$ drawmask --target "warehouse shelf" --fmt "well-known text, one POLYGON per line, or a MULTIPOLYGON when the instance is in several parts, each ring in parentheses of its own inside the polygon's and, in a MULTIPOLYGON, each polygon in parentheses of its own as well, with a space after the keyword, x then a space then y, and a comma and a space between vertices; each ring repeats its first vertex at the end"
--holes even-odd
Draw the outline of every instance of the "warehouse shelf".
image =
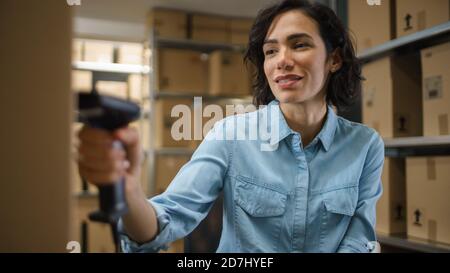
POLYGON ((450 155, 450 134, 445 136, 415 137, 394 138, 384 139, 385 146, 386 152, 386 156, 391 157, 425 156, 450 155))
POLYGON ((77 61, 72 64, 72 68, 78 70, 83 70, 101 72, 108 72, 128 74, 149 74, 151 71, 150 66, 140 65, 123 64, 111 63, 87 62, 85 61, 77 61))
POLYGON ((160 91, 156 91, 153 96, 154 99, 167 98, 188 99, 192 99, 195 97, 201 97, 203 101, 204 100, 207 101, 228 100, 237 103, 252 103, 253 97, 251 96, 243 96, 239 97, 235 95, 226 96, 222 95, 218 96, 219 95, 198 94, 196 94, 185 92, 178 92, 160 91))
POLYGON ((210 52, 217 50, 223 50, 240 52, 244 52, 246 47, 243 45, 230 44, 205 42, 190 40, 174 39, 160 38, 156 38, 155 41, 157 47, 162 48, 186 49, 188 49, 205 52, 205 53, 210 52))
POLYGON ((375 47, 369 49, 361 53, 358 57, 365 63, 382 57, 393 53, 398 50, 403 50, 406 48, 410 48, 414 50, 418 50, 424 48, 448 41, 450 41, 450 22, 448 22, 409 35, 395 39, 375 47))
POLYGON ((450 148, 450 135, 446 135, 444 136, 440 136, 418 137, 412 137, 396 138, 384 139, 385 145, 388 148, 412 147, 438 146, 449 146, 450 148))
POLYGON ((441 243, 433 242, 427 240, 416 238, 412 238, 407 236, 406 234, 390 235, 380 234, 380 232, 377 236, 378 241, 381 245, 392 246, 398 248, 420 252, 431 253, 450 253, 450 245, 441 243))

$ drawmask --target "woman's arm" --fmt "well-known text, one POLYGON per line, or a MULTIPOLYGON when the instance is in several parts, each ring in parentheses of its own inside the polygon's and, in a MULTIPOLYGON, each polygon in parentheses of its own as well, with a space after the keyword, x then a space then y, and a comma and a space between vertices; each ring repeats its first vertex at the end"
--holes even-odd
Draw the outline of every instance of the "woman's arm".
POLYGON ((181 168, 164 193, 147 200, 143 198, 133 198, 133 200, 140 200, 144 202, 135 203, 136 213, 129 219, 123 218, 123 227, 125 232, 122 231, 123 246, 125 252, 155 252, 166 247, 170 243, 189 234, 206 216, 223 187, 223 182, 230 164, 233 142, 216 138, 215 135, 223 133, 224 122, 218 122, 195 152, 190 161, 181 168), (147 220, 156 217, 157 227, 152 225, 152 230, 142 230, 143 227, 147 228, 154 223, 147 220), (146 236, 137 238, 134 234, 144 235, 146 236), (149 213, 153 217, 148 217, 149 213))
POLYGON ((346 233, 337 251, 338 252, 370 252, 372 247, 369 242, 376 240, 375 224, 376 220, 376 203, 381 195, 382 191, 381 177, 384 160, 384 144, 381 138, 378 134, 373 134, 373 135, 363 168, 359 183, 359 197, 355 212, 350 223, 346 233))

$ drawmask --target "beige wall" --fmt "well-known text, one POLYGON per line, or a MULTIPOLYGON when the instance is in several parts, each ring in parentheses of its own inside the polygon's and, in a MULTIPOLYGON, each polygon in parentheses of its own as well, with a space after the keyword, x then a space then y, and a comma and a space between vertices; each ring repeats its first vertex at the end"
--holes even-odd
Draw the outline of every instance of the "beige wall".
POLYGON ((65 248, 70 236, 71 213, 70 194, 70 170, 69 165, 71 145, 70 124, 72 117, 72 99, 70 91, 71 25, 71 9, 65 1, 55 0, 30 1, 26 0, 1 0, 0 5, 0 118, 1 134, 0 149, 0 252, 66 252, 65 248))

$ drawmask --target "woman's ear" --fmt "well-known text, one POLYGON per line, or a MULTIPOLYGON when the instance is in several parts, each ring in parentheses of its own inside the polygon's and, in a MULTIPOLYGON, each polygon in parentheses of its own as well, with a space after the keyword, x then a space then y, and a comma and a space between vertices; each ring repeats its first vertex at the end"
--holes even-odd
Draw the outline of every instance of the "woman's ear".
POLYGON ((339 70, 342 66, 343 60, 342 62, 341 49, 339 48, 337 48, 331 53, 329 63, 330 61, 330 72, 333 73, 339 70))

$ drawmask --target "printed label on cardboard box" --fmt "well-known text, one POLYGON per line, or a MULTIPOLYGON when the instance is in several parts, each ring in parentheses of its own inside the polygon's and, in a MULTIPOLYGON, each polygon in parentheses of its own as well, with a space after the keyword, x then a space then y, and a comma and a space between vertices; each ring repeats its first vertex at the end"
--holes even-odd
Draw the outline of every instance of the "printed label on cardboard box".
POLYGON ((441 75, 437 76, 434 76, 425 78, 424 80, 425 96, 425 100, 439 99, 442 98, 442 88, 443 84, 441 75))

